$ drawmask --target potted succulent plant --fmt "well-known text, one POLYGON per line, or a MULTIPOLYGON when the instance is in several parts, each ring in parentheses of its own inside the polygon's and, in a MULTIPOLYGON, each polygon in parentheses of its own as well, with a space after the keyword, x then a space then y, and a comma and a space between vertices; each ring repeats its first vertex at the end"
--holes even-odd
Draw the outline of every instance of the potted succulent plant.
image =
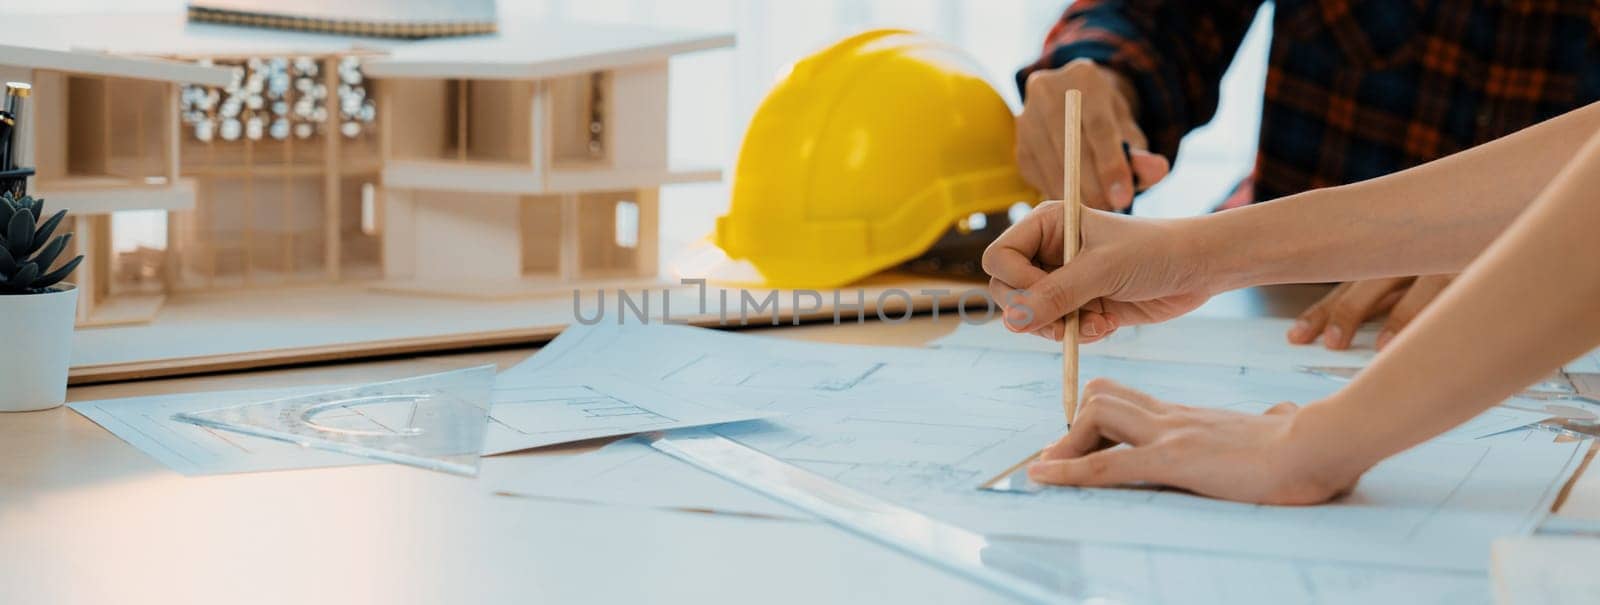
POLYGON ((38 219, 43 211, 43 202, 26 195, 16 196, 9 192, 0 193, 0 348, 0 412, 48 409, 61 405, 64 401, 78 291, 73 285, 61 282, 81 263, 81 255, 52 268, 67 246, 72 234, 52 236, 66 215, 63 209, 41 223, 38 219))

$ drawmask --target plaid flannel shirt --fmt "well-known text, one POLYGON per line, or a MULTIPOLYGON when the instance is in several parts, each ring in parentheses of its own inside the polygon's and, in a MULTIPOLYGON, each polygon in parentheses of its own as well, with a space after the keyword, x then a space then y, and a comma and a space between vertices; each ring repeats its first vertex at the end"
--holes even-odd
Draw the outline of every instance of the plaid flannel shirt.
MULTIPOLYGON (((1254 173, 1225 207, 1381 176, 1471 147, 1600 99, 1600 0, 1277 0, 1254 173)), ((1042 58, 1017 73, 1019 88, 1033 70, 1059 67, 1076 58, 1090 58, 1128 77, 1138 94, 1138 120, 1154 151, 1175 159, 1181 136, 1210 120, 1217 109, 1220 80, 1261 4, 1261 0, 1079 0, 1071 4, 1047 37, 1042 58)))

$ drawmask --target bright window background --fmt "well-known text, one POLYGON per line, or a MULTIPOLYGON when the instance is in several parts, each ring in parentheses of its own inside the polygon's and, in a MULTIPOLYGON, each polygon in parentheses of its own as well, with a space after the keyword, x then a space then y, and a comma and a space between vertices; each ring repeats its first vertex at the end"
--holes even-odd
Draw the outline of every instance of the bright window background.
MULTIPOLYGON (((673 60, 670 99, 671 156, 679 166, 732 166, 743 127, 769 86, 788 64, 840 38, 870 27, 896 27, 924 31, 969 50, 1013 108, 1019 103, 1011 74, 1038 55, 1043 35, 1068 3, 1063 0, 500 0, 502 19, 540 19, 579 24, 586 22, 651 24, 662 27, 734 31, 738 37, 737 48, 689 55, 673 60)), ((1224 80, 1221 107, 1211 123, 1189 135, 1169 179, 1140 199, 1137 214, 1154 216, 1180 216, 1201 213, 1214 206, 1249 169, 1255 146, 1272 6, 1266 5, 1224 80)), ((670 186, 662 192, 662 259, 672 259, 683 247, 707 234, 727 203, 727 178, 721 183, 670 186)), ((26 13, 85 13, 181 11, 183 0, 0 0, 0 15, 26 13)), ((130 234, 131 243, 144 235, 130 234)))

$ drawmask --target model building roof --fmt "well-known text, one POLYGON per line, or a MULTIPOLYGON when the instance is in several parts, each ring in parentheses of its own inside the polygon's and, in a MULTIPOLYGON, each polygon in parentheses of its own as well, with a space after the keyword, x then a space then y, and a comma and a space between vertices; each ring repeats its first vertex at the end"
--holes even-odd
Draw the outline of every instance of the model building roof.
POLYGON ((258 55, 323 54, 347 52, 353 49, 368 49, 380 52, 387 47, 403 41, 308 33, 294 31, 189 22, 181 12, 84 15, 21 15, 7 18, 6 44, 61 51, 93 51, 122 55, 138 55, 174 57, 245 56, 258 55))
MULTIPOLYGON (((733 46, 735 39, 731 33, 674 30, 635 26, 540 21, 529 17, 503 16, 497 34, 411 41, 343 36, 187 22, 179 13, 132 14, 116 15, 17 16, 8 21, 7 44, 36 50, 83 55, 145 55, 155 57, 187 57, 313 54, 365 51, 375 55, 363 65, 367 74, 376 77, 520 79, 539 79, 655 62, 682 53, 733 46)), ((204 71, 183 71, 197 82, 216 83, 204 71)))
POLYGON ((532 20, 503 17, 499 34, 420 41, 388 47, 389 55, 370 60, 365 66, 367 73, 375 77, 515 79, 540 79, 623 67, 665 60, 676 54, 732 46, 736 38, 730 33, 679 31, 632 26, 536 22, 532 20))
POLYGON ((146 58, 119 56, 87 51, 72 51, 0 44, 0 64, 25 68, 47 69, 86 74, 183 83, 222 85, 229 82, 229 73, 225 70, 182 62, 146 58))

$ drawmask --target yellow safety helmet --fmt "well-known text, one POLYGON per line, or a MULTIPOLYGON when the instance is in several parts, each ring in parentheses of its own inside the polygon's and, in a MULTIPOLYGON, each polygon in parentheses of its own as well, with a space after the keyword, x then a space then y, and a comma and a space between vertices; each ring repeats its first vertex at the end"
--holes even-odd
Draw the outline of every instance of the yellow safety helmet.
POLYGON ((1023 181, 1014 163, 1014 120, 1009 108, 968 56, 955 47, 913 32, 877 29, 850 37, 795 64, 757 108, 744 138, 735 167, 730 211, 717 219, 714 241, 730 258, 748 261, 761 275, 764 286, 783 288, 833 288, 916 257, 959 221, 972 214, 1002 211, 1020 201, 1037 201, 1040 196, 1023 181))

